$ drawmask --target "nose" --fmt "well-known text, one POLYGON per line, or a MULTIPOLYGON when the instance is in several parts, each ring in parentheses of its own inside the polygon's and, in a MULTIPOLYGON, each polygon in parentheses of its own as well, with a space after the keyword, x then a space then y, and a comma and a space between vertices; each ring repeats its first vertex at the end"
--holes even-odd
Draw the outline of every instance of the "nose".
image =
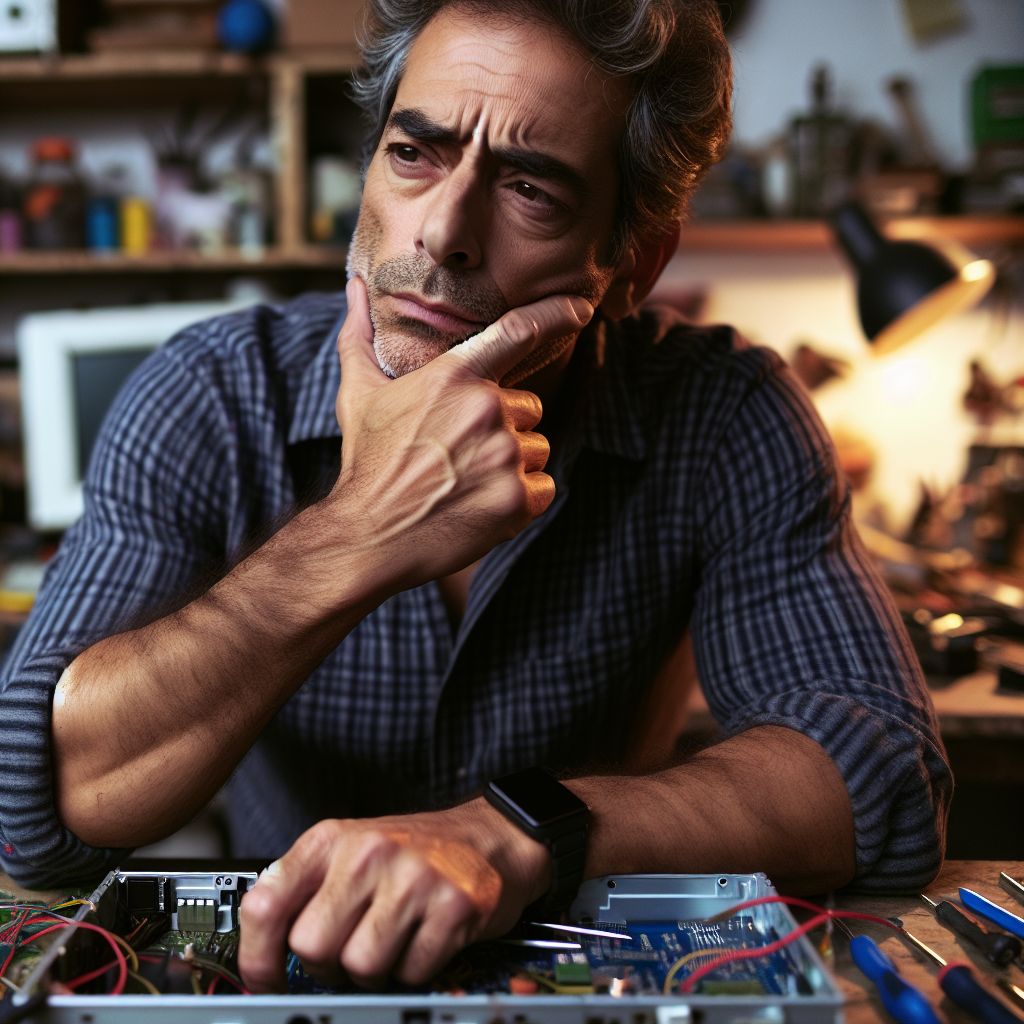
POLYGON ((426 208, 415 240, 417 250, 427 255, 438 265, 446 265, 451 269, 470 269, 480 265, 483 254, 482 238, 486 228, 486 205, 482 196, 482 189, 474 170, 466 161, 448 174, 426 198, 426 208))

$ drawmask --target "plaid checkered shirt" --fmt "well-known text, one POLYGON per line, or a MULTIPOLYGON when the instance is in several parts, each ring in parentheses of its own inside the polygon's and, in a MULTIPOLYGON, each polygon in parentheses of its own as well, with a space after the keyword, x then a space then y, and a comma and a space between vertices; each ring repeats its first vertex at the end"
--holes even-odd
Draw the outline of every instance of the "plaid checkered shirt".
MULTIPOLYGON (((693 328, 667 312, 646 311, 620 324, 605 324, 578 348, 565 400, 571 412, 549 465, 558 493, 549 511, 485 557, 474 576, 464 617, 454 630, 436 583, 397 593, 366 617, 280 709, 226 785, 234 854, 274 857, 322 817, 379 815, 440 806, 474 795, 490 777, 535 763, 570 772, 615 768, 653 678, 688 628, 710 710, 726 736, 764 723, 785 726, 810 736, 826 750, 845 779, 855 821, 859 887, 915 889, 938 869, 950 776, 919 668, 894 608, 857 540, 831 444, 798 384, 774 353, 744 344, 728 327, 693 328)), ((163 345, 133 376, 107 417, 87 473, 84 516, 66 535, 0 678, 0 867, 26 885, 45 886, 112 867, 124 851, 91 848, 62 826, 54 806, 49 712, 56 681, 77 653, 210 580, 338 475, 340 433, 333 410, 340 376, 334 341, 345 311, 342 295, 309 295, 277 307, 259 306, 191 327, 163 345)))

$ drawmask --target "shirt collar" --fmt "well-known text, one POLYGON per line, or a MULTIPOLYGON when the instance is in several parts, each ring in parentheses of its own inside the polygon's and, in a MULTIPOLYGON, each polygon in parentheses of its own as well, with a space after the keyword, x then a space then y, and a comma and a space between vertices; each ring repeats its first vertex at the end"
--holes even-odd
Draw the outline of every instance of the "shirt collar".
MULTIPOLYGON (((569 426, 570 448, 586 447, 598 452, 631 460, 641 460, 646 453, 647 442, 640 410, 630 385, 632 340, 622 325, 601 318, 582 336, 578 357, 586 361, 582 366, 577 422, 569 426)), ((315 439, 341 438, 336 415, 336 399, 340 381, 340 367, 337 351, 337 337, 345 319, 347 308, 343 298, 339 316, 300 378, 288 435, 289 445, 315 439)))

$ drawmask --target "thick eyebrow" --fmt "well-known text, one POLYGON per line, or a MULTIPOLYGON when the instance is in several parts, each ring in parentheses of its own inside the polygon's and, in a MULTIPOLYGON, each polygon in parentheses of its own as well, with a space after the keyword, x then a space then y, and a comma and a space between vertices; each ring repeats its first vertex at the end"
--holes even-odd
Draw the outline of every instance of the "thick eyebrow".
MULTIPOLYGON (((493 147, 492 152, 500 161, 533 177, 560 183, 582 199, 588 195, 587 182, 581 173, 560 159, 549 154, 517 147, 493 147)), ((435 121, 420 108, 405 108, 392 111, 386 127, 396 129, 416 140, 442 145, 458 145, 461 141, 455 130, 435 121)))

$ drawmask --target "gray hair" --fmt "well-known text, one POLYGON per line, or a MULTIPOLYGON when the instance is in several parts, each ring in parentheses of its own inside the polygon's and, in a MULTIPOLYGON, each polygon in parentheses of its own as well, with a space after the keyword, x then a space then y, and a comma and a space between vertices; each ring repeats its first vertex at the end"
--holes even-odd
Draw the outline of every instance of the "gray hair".
POLYGON ((360 42, 365 65, 353 79, 353 96, 370 122, 367 162, 381 139, 413 41, 436 13, 452 4, 481 15, 544 17, 576 39, 602 73, 631 79, 635 88, 619 150, 620 189, 612 259, 617 261, 633 241, 658 238, 683 220, 691 197, 704 173, 723 154, 731 129, 731 57, 714 0, 369 0, 360 42))

